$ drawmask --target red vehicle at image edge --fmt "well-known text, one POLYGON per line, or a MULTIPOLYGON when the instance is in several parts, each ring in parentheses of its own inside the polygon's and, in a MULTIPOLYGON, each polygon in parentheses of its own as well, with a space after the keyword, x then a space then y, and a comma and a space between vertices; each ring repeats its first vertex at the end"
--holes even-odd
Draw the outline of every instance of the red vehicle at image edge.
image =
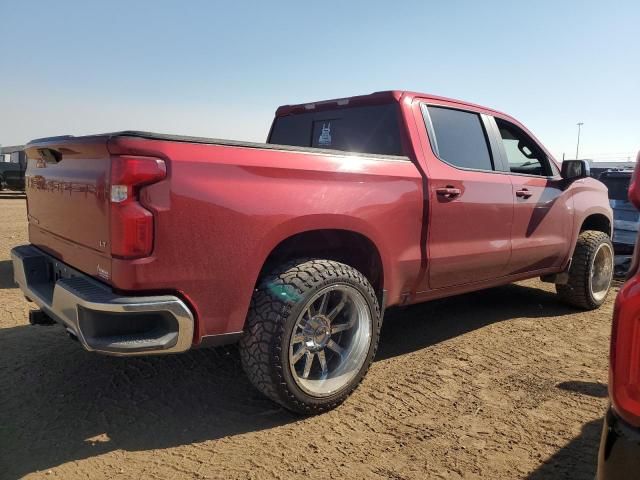
POLYGON ((116 355, 140 355, 181 352, 191 348, 239 342, 241 360, 251 382, 264 394, 294 412, 319 413, 340 404, 357 386, 374 358, 385 307, 411 304, 538 276, 555 284, 560 297, 572 305, 590 310, 602 304, 609 290, 613 269, 611 236, 612 214, 604 185, 588 176, 588 165, 582 161, 564 161, 562 168, 524 126, 505 114, 465 102, 417 93, 392 91, 342 99, 278 108, 266 145, 131 131, 79 137, 59 137, 36 140, 27 145, 28 167, 26 174, 30 244, 12 250, 16 283, 41 308, 30 316, 33 323, 61 322, 87 350, 116 355))
MULTIPOLYGON (((628 280, 619 292, 615 303, 612 329, 610 359, 609 390, 611 406, 605 417, 598 460, 598 480, 619 480, 640 477, 640 277, 638 244, 636 243, 632 264, 627 276, 628 280)), ((639 151, 633 176, 629 188, 629 200, 640 211, 640 153, 639 151)))

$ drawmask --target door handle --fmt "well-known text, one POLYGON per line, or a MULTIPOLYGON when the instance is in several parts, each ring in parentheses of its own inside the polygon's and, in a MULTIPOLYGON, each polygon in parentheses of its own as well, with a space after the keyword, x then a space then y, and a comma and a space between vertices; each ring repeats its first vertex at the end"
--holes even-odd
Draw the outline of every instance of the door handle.
POLYGON ((445 198, 450 199, 458 196, 461 194, 461 190, 452 186, 446 186, 448 187, 444 187, 438 188, 436 190, 436 194, 445 198))
POLYGON ((532 194, 528 189, 524 188, 520 190, 518 190, 515 192, 517 197, 527 199, 531 197, 533 195, 532 194))

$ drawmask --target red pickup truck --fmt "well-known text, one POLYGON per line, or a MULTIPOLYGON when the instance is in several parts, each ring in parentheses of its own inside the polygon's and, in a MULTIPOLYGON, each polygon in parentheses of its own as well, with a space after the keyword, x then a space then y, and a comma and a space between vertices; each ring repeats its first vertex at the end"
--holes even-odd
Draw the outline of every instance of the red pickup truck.
POLYGON ((362 380, 375 354, 385 307, 407 305, 538 276, 556 284, 560 298, 580 308, 598 308, 608 293, 613 271, 611 236, 612 214, 604 185, 588 176, 588 163, 566 160, 561 167, 525 127, 509 116, 478 105, 419 93, 388 91, 368 95, 278 108, 266 144, 166 135, 133 131, 78 137, 57 137, 36 140, 27 145, 28 165, 26 176, 30 244, 12 250, 16 282, 41 309, 32 313, 32 323, 59 322, 88 350, 115 355, 141 355, 182 352, 191 348, 239 342, 242 363, 252 383, 267 396, 295 412, 319 413, 342 402, 362 380))

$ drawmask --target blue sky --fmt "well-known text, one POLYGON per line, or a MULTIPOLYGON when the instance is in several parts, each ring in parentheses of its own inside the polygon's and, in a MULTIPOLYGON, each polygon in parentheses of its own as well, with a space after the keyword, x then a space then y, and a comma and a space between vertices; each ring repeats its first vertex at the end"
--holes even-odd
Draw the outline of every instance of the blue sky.
POLYGON ((492 1, 343 2, 326 0, 281 2, 151 1, 0 1, 0 19, 3 36, 0 42, 0 144, 9 145, 48 135, 80 134, 129 129, 264 141, 276 106, 391 89, 417 90, 472 101, 507 112, 525 123, 557 157, 574 158, 578 120, 584 122, 580 155, 606 158, 630 155, 640 148, 640 1, 540 1, 536 2, 492 1))

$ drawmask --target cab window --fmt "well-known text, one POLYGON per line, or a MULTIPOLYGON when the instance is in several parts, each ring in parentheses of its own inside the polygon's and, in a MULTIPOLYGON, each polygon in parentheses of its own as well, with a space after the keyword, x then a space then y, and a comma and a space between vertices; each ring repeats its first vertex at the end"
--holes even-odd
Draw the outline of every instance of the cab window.
POLYGON ((443 161, 457 167, 467 169, 493 171, 494 167, 484 128, 480 117, 477 113, 443 107, 429 106, 422 104, 423 115, 427 128, 434 153, 443 161))
POLYGON ((514 173, 541 176, 552 176, 553 172, 550 167, 549 162, 545 154, 536 143, 536 142, 518 127, 501 119, 495 118, 498 127, 508 162, 510 171, 514 173))

